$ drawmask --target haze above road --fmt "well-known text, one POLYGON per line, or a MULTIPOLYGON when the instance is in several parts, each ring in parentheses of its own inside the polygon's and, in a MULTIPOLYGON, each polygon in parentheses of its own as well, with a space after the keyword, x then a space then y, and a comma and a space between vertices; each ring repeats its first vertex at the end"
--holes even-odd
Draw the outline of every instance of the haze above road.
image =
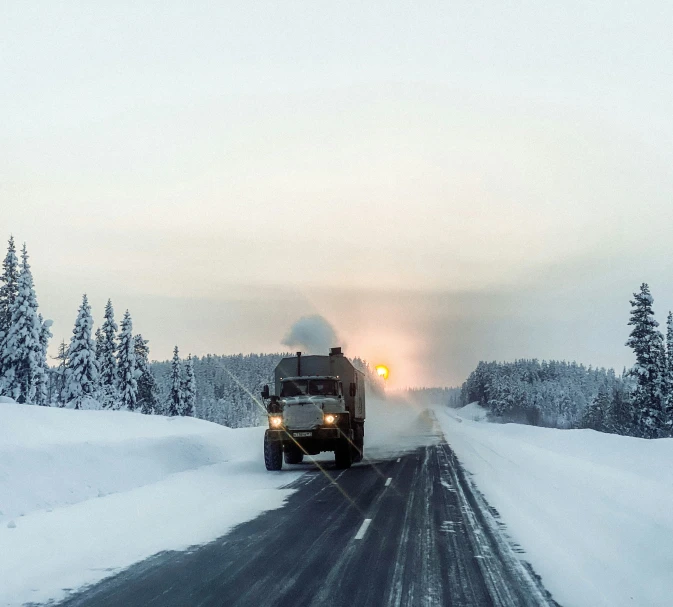
POLYGON ((671 5, 662 1, 619 6, 606 2, 549 6, 433 2, 420 9, 407 4, 302 2, 198 6, 192 3, 146 4, 15 3, 4 7, 0 30, 3 89, 0 93, 0 188, 4 225, 30 248, 41 310, 55 321, 53 347, 69 336, 81 294, 87 291, 99 320, 107 298, 132 311, 136 327, 151 341, 153 358, 168 358, 174 343, 194 354, 279 350, 284 332, 300 315, 324 314, 348 344, 348 352, 390 364, 393 385, 458 383, 480 358, 555 357, 620 368, 631 361, 624 346, 629 295, 643 280, 650 281, 661 316, 673 305, 669 227, 672 223, 673 137, 670 37, 671 5))

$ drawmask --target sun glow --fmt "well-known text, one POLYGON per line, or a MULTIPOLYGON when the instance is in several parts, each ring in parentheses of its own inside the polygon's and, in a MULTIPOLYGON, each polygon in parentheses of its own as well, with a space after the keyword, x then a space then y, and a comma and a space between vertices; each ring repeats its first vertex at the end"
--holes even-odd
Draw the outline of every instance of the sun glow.
POLYGON ((379 377, 385 380, 387 380, 389 375, 389 369, 385 366, 381 365, 377 365, 376 367, 376 371, 379 377))

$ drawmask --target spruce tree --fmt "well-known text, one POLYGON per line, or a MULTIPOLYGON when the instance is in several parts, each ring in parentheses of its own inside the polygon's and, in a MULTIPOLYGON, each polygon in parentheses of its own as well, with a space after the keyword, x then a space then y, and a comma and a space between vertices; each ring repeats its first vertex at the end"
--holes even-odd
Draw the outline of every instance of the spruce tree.
POLYGON ((189 416, 194 416, 194 413, 196 401, 196 381, 194 371, 193 362, 190 354, 185 364, 185 375, 182 386, 183 398, 183 410, 182 415, 189 416))
MULTIPOLYGON (((18 294, 19 265, 13 236, 9 236, 8 249, 2 265, 2 274, 0 278, 0 343, 2 343, 4 337, 6 337, 11 324, 12 310, 12 306, 18 294)), ((0 378, 3 374, 3 370, 0 367, 0 378)))
POLYGON ((98 363, 100 370, 104 346, 104 336, 100 326, 95 330, 95 345, 96 355, 98 363))
POLYGON ((673 436, 673 312, 669 312, 667 319, 666 348, 666 366, 665 375, 666 397, 666 416, 665 433, 669 436, 673 436))
POLYGON ((120 381, 118 369, 117 336, 118 326, 114 318, 114 311, 111 300, 108 299, 105 309, 104 322, 100 329, 100 344, 97 340, 97 354, 100 376, 100 383, 103 394, 104 407, 119 407, 120 397, 119 392, 124 390, 124 383, 120 381))
POLYGON ((169 416, 175 416, 182 415, 183 409, 183 400, 181 374, 181 365, 177 346, 175 346, 174 353, 171 365, 171 371, 170 390, 167 411, 169 416))
POLYGON ((10 304, 11 320, 0 351, 0 365, 3 370, 3 375, 0 379, 0 392, 5 394, 22 403, 34 403, 42 370, 41 361, 41 324, 38 317, 38 308, 26 246, 24 244, 15 300, 10 304))
POLYGON ((605 431, 607 418, 609 414, 611 405, 611 400, 605 387, 602 387, 597 395, 585 410, 580 425, 581 427, 600 431, 605 431))
POLYGON ((51 330, 52 320, 43 320, 42 315, 39 313, 38 318, 40 326, 40 357, 39 361, 40 371, 38 377, 38 383, 35 403, 39 405, 46 406, 50 406, 49 397, 49 369, 47 361, 47 353, 49 340, 52 336, 51 330))
POLYGON ((653 300, 647 284, 643 283, 639 292, 634 293, 634 299, 630 301, 632 308, 629 325, 633 327, 626 345, 633 349, 636 357, 636 363, 629 373, 638 381, 633 397, 638 435, 647 438, 656 438, 662 434, 664 423, 665 397, 665 353, 662 334, 657 330, 658 325, 652 310, 653 300))
POLYGON ((131 411, 136 410, 138 388, 137 384, 135 350, 135 344, 132 332, 132 322, 130 314, 128 310, 126 310, 121 326, 118 354, 119 388, 121 406, 126 408, 131 411))
POLYGON ((149 352, 148 341, 143 339, 141 334, 134 336, 134 347, 138 376, 137 382, 138 386, 137 405, 143 414, 151 414, 159 412, 156 381, 150 370, 149 361, 149 352))
MULTIPOLYGON (((55 393, 56 403, 62 408, 65 404, 65 389, 66 369, 68 357, 68 347, 64 339, 59 345, 57 355, 55 358, 58 362, 57 366, 54 372, 56 377, 55 382, 55 393)), ((52 400, 54 400, 54 396, 52 396, 52 400)))
POLYGON ((72 403, 75 409, 81 409, 84 399, 97 397, 98 391, 99 373, 95 350, 95 344, 92 338, 93 321, 86 293, 79 309, 68 351, 68 359, 65 371, 65 382, 64 399, 65 403, 72 403))
POLYGON ((606 431, 616 434, 628 436, 634 434, 634 409, 629 391, 625 383, 622 381, 613 388, 611 401, 606 421, 606 431))

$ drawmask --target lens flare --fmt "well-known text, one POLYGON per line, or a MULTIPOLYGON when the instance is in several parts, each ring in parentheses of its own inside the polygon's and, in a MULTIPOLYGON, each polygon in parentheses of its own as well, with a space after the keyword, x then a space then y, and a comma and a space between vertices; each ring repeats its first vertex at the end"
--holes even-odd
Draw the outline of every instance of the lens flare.
POLYGON ((387 380, 389 375, 389 370, 386 366, 382 365, 377 365, 376 367, 376 371, 379 377, 385 380, 387 380))

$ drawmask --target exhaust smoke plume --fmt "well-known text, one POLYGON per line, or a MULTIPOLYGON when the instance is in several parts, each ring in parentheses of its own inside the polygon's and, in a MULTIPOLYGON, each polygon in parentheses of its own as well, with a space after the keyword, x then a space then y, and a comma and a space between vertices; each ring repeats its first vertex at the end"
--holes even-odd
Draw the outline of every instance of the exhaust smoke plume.
POLYGON ((303 317, 296 321, 291 327, 289 331, 282 341, 282 344, 291 348, 295 348, 307 354, 327 354, 331 347, 342 345, 339 340, 333 326, 323 317, 319 315, 312 315, 303 317))

